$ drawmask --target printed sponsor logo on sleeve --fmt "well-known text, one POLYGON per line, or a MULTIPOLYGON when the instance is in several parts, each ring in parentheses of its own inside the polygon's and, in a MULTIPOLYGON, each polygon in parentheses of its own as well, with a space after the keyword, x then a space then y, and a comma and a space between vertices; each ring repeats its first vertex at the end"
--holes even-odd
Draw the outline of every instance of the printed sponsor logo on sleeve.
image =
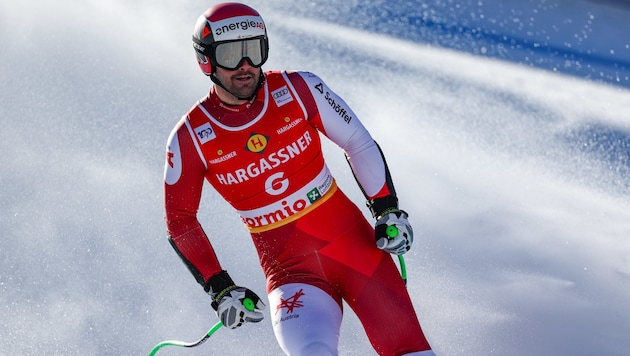
POLYGON ((323 82, 322 84, 321 82, 314 86, 316 87, 313 87, 321 93, 319 94, 323 94, 324 90, 323 92, 323 82))
POLYGON ((343 104, 336 102, 335 98, 345 104, 340 98, 335 95, 331 94, 329 91, 325 91, 323 83, 321 82, 314 86, 314 87, 320 94, 324 95, 324 99, 332 109, 336 113, 347 123, 351 123, 352 117, 349 113, 349 109, 348 111, 343 104))
POLYGON ((352 121, 352 116, 349 115, 348 112, 344 106, 336 102, 334 97, 328 92, 326 92, 325 95, 325 99, 331 107, 346 123, 350 123, 351 119, 352 121))
POLYGON ((172 185, 176 183, 179 179, 181 175, 182 171, 182 164, 179 144, 177 135, 174 131, 172 138, 169 140, 169 144, 167 148, 165 165, 164 180, 167 184, 172 185))

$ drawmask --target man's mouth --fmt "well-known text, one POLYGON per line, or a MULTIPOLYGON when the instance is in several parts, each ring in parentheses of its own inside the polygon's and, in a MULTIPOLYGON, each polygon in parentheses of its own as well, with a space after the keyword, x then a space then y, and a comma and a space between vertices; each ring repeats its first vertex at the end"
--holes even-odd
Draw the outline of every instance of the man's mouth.
POLYGON ((240 75, 235 77, 235 80, 240 81, 248 81, 252 79, 253 77, 252 75, 248 74, 246 75, 240 75))

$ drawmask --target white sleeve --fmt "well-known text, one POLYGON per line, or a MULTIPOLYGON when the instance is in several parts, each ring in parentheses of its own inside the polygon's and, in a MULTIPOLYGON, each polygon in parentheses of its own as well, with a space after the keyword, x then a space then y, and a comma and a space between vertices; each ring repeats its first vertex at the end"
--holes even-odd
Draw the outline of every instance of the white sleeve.
POLYGON ((345 151, 352 170, 366 197, 371 199, 380 192, 387 184, 388 175, 386 165, 380 149, 370 134, 360 121, 357 116, 341 97, 334 92, 316 75, 306 72, 300 72, 310 91, 317 107, 321 122, 320 131, 327 137, 345 151))

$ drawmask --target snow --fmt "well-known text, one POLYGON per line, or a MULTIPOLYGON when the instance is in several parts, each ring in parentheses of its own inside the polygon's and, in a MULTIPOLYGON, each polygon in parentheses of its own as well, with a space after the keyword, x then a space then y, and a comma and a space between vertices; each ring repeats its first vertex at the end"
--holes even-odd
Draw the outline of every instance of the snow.
MULTIPOLYGON (((417 235, 413 250, 406 255, 410 291, 426 334, 439 355, 625 355, 630 347, 630 47, 630 7, 627 1, 493 1, 357 2, 250 1, 265 17, 271 39, 271 55, 265 69, 301 69, 316 72, 351 105, 385 151, 404 209, 409 212, 417 235)), ((217 321, 208 299, 168 244, 162 215, 162 178, 165 141, 174 123, 212 84, 198 72, 189 38, 197 16, 210 5, 191 1, 0 2, 1 78, 0 185, 0 311, 0 355, 146 355, 156 343, 168 339, 196 341, 217 321)), ((234 212, 208 188, 199 213, 223 263, 237 282, 262 293, 265 283, 249 238, 234 212)), ((192 350, 166 346, 157 355, 220 354, 280 354, 268 320, 236 330, 218 330, 207 343, 192 350)), ((353 312, 346 308, 340 350, 343 355, 374 355, 353 312)), ((340 152, 328 143, 324 148, 340 185, 360 205, 363 199, 340 152)))

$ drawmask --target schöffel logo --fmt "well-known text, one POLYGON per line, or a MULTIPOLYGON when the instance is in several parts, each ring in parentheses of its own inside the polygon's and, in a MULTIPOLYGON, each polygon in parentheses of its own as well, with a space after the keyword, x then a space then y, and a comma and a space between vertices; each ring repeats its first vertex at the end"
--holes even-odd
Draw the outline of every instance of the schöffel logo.
POLYGON ((216 134, 208 122, 194 129, 195 132, 200 141, 201 144, 204 144, 215 138, 216 138, 216 134))
POLYGON ((324 85, 320 82, 319 84, 315 85, 315 89, 319 91, 324 97, 324 98, 331 107, 346 123, 350 123, 353 117, 349 115, 345 107, 335 101, 335 98, 331 94, 331 93, 327 91, 324 94, 324 85))
POLYGON ((326 100, 332 108, 346 123, 350 123, 351 119, 352 121, 352 116, 348 115, 348 114, 345 108, 340 104, 336 103, 333 97, 331 97, 330 93, 326 91, 325 98, 326 100))
POLYGON ((323 83, 320 82, 320 83, 315 86, 315 90, 316 88, 322 95, 324 91, 323 90, 323 83))

